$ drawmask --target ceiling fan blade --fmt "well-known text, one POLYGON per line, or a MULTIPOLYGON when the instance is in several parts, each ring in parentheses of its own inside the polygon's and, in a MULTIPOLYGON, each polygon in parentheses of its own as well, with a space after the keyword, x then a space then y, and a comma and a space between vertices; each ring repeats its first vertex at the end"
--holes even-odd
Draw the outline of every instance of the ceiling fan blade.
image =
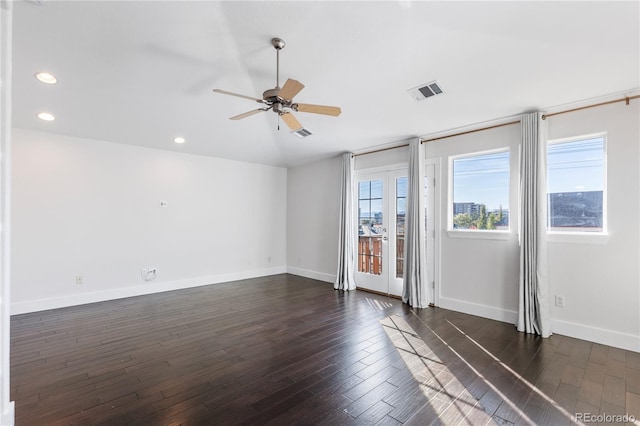
POLYGON ((297 119, 290 113, 285 113, 280 116, 282 119, 287 125, 291 131, 295 131, 300 129, 303 127, 297 119))
POLYGON ((287 100, 290 100, 297 94, 305 87, 303 84, 296 80, 288 79, 280 91, 279 94, 280 97, 287 100))
POLYGON ((255 98, 256 97, 247 96, 227 91, 219 89, 213 89, 213 92, 224 94, 237 97, 253 100, 260 103, 264 103, 265 102, 261 99, 255 98))
POLYGON ((333 116, 338 116, 341 114, 341 110, 339 107, 319 105, 309 104, 295 104, 294 107, 295 111, 310 113, 321 114, 333 116))
POLYGON ((250 111, 231 117, 229 118, 232 120, 238 120, 251 116, 260 112, 266 111, 269 109, 260 108, 262 109, 258 109, 250 111))

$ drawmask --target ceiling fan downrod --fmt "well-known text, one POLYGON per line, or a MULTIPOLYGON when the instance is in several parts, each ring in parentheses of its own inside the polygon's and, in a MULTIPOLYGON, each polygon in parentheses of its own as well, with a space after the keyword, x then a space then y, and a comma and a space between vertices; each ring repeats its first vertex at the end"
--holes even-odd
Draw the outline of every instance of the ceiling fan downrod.
POLYGON ((276 50, 276 58, 277 62, 276 66, 277 70, 276 81, 276 89, 280 89, 279 82, 279 51, 285 47, 285 41, 279 38, 272 38, 271 42, 273 46, 276 50))

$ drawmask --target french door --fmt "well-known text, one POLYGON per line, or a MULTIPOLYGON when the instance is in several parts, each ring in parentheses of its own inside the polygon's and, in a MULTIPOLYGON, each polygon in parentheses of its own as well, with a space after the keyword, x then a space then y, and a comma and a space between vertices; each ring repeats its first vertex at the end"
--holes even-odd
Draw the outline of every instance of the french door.
POLYGON ((356 282, 358 287, 385 294, 401 296, 403 279, 405 222, 407 191, 407 169, 401 169, 381 172, 365 173, 357 173, 356 178, 357 218, 358 229, 357 244, 357 263, 356 282))

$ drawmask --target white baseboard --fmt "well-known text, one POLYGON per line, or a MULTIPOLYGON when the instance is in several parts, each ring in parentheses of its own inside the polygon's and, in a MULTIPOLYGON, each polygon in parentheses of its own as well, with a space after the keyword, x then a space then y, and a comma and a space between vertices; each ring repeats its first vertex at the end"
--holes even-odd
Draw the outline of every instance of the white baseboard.
POLYGON ((0 425, 5 426, 13 426, 15 423, 15 403, 11 400, 6 406, 4 411, 0 415, 0 425))
POLYGON ((330 283, 334 284, 336 279, 335 275, 318 272, 304 269, 287 266, 286 269, 287 273, 313 279, 330 283))
POLYGON ((246 271, 216 275, 191 278, 182 280, 166 281, 154 281, 141 285, 136 285, 108 290, 70 295, 59 297, 33 300, 21 302, 15 302, 11 304, 11 315, 27 313, 111 300, 188 288, 235 281, 272 275, 286 273, 286 266, 246 271))
POLYGON ((439 298, 439 307, 455 311, 478 316, 503 322, 510 323, 515 325, 517 320, 517 312, 485 305, 483 305, 457 299, 442 297, 439 298))
POLYGON ((553 333, 589 341, 631 351, 640 352, 640 336, 600 328, 566 321, 552 319, 551 326, 553 333))
MULTIPOLYGON (((636 352, 640 352, 640 336, 620 332, 561 320, 552 319, 551 322, 552 333, 606 345, 636 352)), ((508 323, 516 324, 517 320, 517 312, 473 303, 450 298, 440 297, 439 302, 439 307, 508 323)))

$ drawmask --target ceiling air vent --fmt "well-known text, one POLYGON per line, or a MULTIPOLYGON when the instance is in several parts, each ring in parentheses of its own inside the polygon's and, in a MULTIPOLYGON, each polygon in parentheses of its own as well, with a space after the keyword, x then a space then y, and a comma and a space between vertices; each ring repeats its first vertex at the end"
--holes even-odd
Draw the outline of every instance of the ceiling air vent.
POLYGON ((312 133, 308 130, 304 128, 300 128, 291 132, 293 134, 302 138, 312 135, 312 133))
POLYGON ((413 98, 417 101, 421 101, 430 97, 444 93, 441 87, 436 81, 432 81, 423 85, 407 90, 413 98))

